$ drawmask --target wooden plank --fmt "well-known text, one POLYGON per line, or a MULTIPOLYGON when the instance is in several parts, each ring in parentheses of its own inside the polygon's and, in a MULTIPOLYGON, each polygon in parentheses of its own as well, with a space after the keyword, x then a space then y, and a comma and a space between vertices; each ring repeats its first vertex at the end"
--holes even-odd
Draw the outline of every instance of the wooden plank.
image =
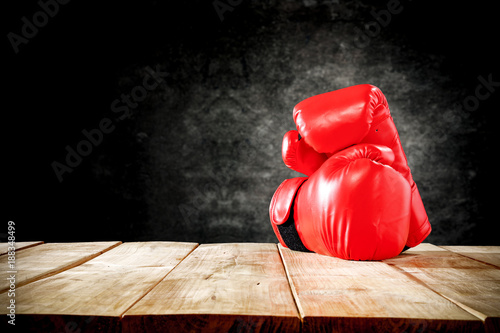
POLYGON ((500 267, 500 246, 439 246, 442 248, 483 262, 500 267))
POLYGON ((429 244, 422 244, 414 248, 408 250, 400 256, 384 261, 400 270, 410 274, 419 281, 441 295, 452 301, 481 319, 485 322, 487 331, 500 331, 500 269, 492 265, 480 262, 449 251, 440 247, 429 244))
MULTIPOLYGON (((35 241, 31 242, 15 242, 14 246, 16 250, 17 251, 32 247, 38 245, 40 245, 44 243, 43 241, 35 241)), ((4 255, 8 253, 8 248, 10 247, 9 243, 0 243, 0 255, 4 255)))
MULTIPOLYGON (((46 331, 63 332, 68 330, 68 325, 72 327, 71 331, 121 331, 121 317, 123 313, 140 299, 158 283, 181 261, 198 245, 194 243, 152 242, 141 242, 137 243, 125 243, 83 264, 45 279, 34 282, 17 289, 15 298, 16 308, 16 316, 21 325, 29 329, 34 327, 39 331, 46 331)), ((0 304, 9 304, 5 293, 0 298, 0 304)), ((0 307, 0 313, 6 313, 5 307, 0 307)))
POLYGON ((242 244, 206 244, 200 246, 147 295, 124 314, 123 321, 123 332, 155 332, 160 331, 183 332, 201 331, 206 332, 225 332, 229 331, 244 332, 298 332, 300 328, 300 320, 276 245, 272 244, 240 243, 242 244))
POLYGON ((459 331, 481 330, 483 325, 479 319, 402 273, 382 262, 369 262, 349 261, 317 254, 292 251, 279 246, 296 301, 302 316, 304 332, 346 332, 459 331))
POLYGON ((0 270, 0 293, 6 292, 9 288, 10 282, 6 279, 11 275, 15 275, 15 283, 16 287, 20 287, 26 284, 58 273, 87 261, 122 243, 116 241, 114 242, 95 242, 73 243, 51 243, 43 244, 20 251, 16 253, 14 266, 10 266, 7 256, 0 256, 0 267, 9 269, 0 270))

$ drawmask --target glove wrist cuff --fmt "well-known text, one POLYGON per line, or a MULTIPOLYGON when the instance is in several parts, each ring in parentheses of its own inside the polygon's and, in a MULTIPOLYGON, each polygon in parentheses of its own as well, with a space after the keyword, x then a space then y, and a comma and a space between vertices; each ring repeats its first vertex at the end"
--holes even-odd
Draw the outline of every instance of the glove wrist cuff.
MULTIPOLYGON (((290 208, 290 212, 287 221, 284 223, 276 226, 282 240, 287 247, 292 250, 304 252, 311 252, 304 244, 300 238, 295 224, 293 203, 295 200, 295 196, 290 208)), ((297 191, 295 195, 296 197, 297 191)))

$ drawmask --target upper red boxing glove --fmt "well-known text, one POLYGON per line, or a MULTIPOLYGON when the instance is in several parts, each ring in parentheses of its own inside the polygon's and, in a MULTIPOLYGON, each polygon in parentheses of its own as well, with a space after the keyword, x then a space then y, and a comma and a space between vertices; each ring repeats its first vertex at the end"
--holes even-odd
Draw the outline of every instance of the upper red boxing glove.
POLYGON ((389 148, 370 144, 358 144, 334 154, 310 177, 300 177, 286 180, 277 188, 270 205, 270 217, 273 228, 281 244, 293 250, 310 251, 343 259, 358 260, 380 260, 394 257, 402 251, 407 241, 409 231, 411 204, 411 186, 405 178, 391 167, 395 156, 389 148))
POLYGON ((387 146, 394 152, 395 158, 392 167, 403 175, 410 184, 412 189, 410 231, 407 243, 407 247, 414 247, 423 241, 431 231, 431 227, 417 187, 413 179, 395 126, 385 97, 378 88, 367 84, 362 84, 314 96, 299 103, 294 108, 293 115, 298 131, 302 139, 295 144, 285 146, 285 138, 298 136, 297 131, 291 131, 285 135, 282 154, 286 165, 296 171, 310 175, 321 165, 320 161, 351 145, 361 143, 371 143, 387 146), (301 156, 300 151, 307 151, 307 155, 301 156), (300 143, 301 149, 296 148, 300 143), (302 166, 308 164, 307 168, 302 166))
POLYGON ((286 133, 283 138, 282 147, 282 157, 285 165, 293 170, 297 171, 306 175, 310 175, 316 171, 326 160, 327 158, 326 154, 318 153, 303 140, 301 140, 297 131, 293 130, 286 133))

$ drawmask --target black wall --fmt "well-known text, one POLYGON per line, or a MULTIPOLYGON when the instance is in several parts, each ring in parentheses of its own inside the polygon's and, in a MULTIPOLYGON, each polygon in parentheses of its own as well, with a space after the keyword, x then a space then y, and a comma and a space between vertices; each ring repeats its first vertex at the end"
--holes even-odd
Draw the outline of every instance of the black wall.
POLYGON ((500 82, 496 8, 475 2, 388 1, 305 0, 301 1, 184 1, 88 2, 44 0, 15 4, 4 12, 4 102, 3 107, 4 163, 5 231, 0 230, 5 239, 8 219, 16 222, 16 240, 73 241, 119 240, 167 240, 205 242, 277 242, 269 223, 268 206, 274 191, 283 179, 299 175, 285 167, 281 159, 281 140, 284 133, 293 128, 292 108, 300 101, 313 95, 361 83, 377 85, 386 95, 414 177, 418 185, 434 231, 426 241, 438 244, 500 244, 493 212, 496 191, 493 118, 499 108, 500 82), (74 156, 72 150, 87 156, 74 156))

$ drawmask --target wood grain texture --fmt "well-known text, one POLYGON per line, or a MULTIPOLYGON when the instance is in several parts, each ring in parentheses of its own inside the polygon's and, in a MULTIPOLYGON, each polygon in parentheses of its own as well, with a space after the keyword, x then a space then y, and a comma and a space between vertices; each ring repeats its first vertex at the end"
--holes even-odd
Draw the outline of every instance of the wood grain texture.
POLYGON ((280 246, 282 256, 299 309, 303 318, 303 332, 375 332, 386 331, 391 332, 414 331, 463 331, 480 330, 483 325, 479 319, 402 273, 382 262, 364 262, 348 261, 312 253, 296 252, 280 246))
MULTIPOLYGON (((7 270, 3 269, 0 272, 0 293, 3 293, 9 289, 9 284, 8 277, 15 272, 16 287, 20 287, 26 284, 58 273, 81 264, 122 243, 116 241, 114 242, 96 242, 74 243, 53 243, 43 244, 28 248, 18 252, 16 250, 15 263, 15 268, 7 270)), ((0 256, 0 267, 5 268, 9 267, 8 262, 8 256, 0 256)))
POLYGON ((292 332, 300 330, 300 321, 276 244, 240 243, 242 244, 206 244, 198 247, 147 295, 125 313, 123 320, 124 332, 153 332, 167 330, 174 332, 226 332, 230 331, 243 332, 249 331, 256 332, 292 332))
MULTIPOLYGON (((35 241, 31 242, 16 242, 15 245, 16 251, 22 250, 31 247, 38 245, 40 245, 44 243, 43 241, 35 241)), ((3 255, 7 254, 8 250, 8 247, 10 247, 9 243, 0 243, 0 255, 3 255)))
MULTIPOLYGON (((15 293, 16 315, 16 329, 25 332, 160 332, 366 332, 475 331, 500 332, 500 268, 493 264, 499 247, 435 246, 431 244, 422 244, 394 258, 377 262, 348 261, 321 255, 293 251, 274 244, 243 243, 233 244, 205 244, 166 242, 142 242, 132 243, 110 242, 106 243, 72 243, 42 244, 16 251, 17 268, 15 293)), ((0 292, 0 304, 9 304, 12 297, 0 292)), ((5 320, 0 322, 0 332, 11 326, 5 320)), ((7 315, 7 306, 0 306, 0 315, 7 315)))
POLYGON ((492 265, 481 262, 430 244, 422 244, 414 248, 408 250, 400 256, 384 261, 402 271, 408 273, 424 285, 457 304, 484 321, 486 325, 487 331, 500 331, 500 269, 492 265))
MULTIPOLYGON (((25 326, 43 327, 51 331, 64 331, 67 324, 72 322, 78 329, 84 326, 90 331, 121 331, 121 317, 123 313, 140 299, 165 277, 175 266, 198 245, 194 243, 160 242, 141 242, 137 243, 125 243, 81 265, 44 279, 33 282, 17 289, 16 294, 16 315, 25 326)), ((5 293, 0 296, 0 305, 8 301, 5 293)), ((0 313, 5 313, 5 309, 0 309, 0 313)))
POLYGON ((500 268, 500 246, 440 246, 440 247, 453 252, 472 258, 479 261, 494 265, 500 268))

